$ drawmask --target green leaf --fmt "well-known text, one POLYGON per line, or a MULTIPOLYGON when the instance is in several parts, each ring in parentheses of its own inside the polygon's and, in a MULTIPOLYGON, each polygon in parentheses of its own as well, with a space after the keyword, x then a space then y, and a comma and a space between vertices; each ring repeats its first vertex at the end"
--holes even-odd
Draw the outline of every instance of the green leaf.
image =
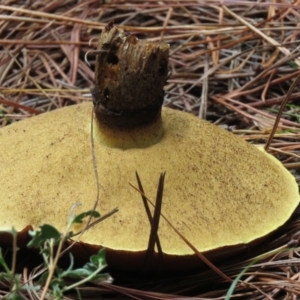
POLYGON ((51 281, 51 284, 50 284, 52 288, 56 287, 60 287, 61 290, 66 284, 64 280, 63 279, 54 277, 51 281))
POLYGON ((53 239, 57 241, 58 244, 58 242, 61 236, 61 235, 58 230, 54 227, 48 224, 44 224, 37 230, 33 231, 29 231, 29 233, 32 237, 32 239, 28 244, 27 246, 30 247, 35 247, 37 248, 43 246, 46 241, 46 240, 53 239))
POLYGON ((63 273, 63 276, 67 277, 76 278, 86 277, 90 275, 91 273, 90 271, 84 268, 78 268, 78 269, 67 271, 63 273))
MULTIPOLYGON (((94 273, 98 271, 99 272, 104 268, 107 266, 105 258, 105 248, 101 249, 100 250, 97 254, 90 257, 90 262, 86 263, 82 268, 80 268, 73 270, 69 267, 68 270, 64 271, 61 275, 61 277, 70 277, 74 278, 87 277, 94 273)), ((93 276, 94 280, 95 276, 93 276)), ((98 274, 97 277, 98 279, 98 274)))
POLYGON ((293 61, 289 61, 288 63, 291 67, 295 69, 299 69, 298 65, 293 61))
POLYGON ((49 275, 49 271, 45 271, 41 276, 38 281, 38 284, 43 285, 46 281, 49 275))
POLYGON ((56 266, 55 270, 58 278, 61 278, 64 271, 60 268, 56 266))
MULTIPOLYGON (((40 247, 40 254, 44 256, 45 258, 49 258, 51 254, 51 250, 49 246, 45 247, 44 249, 40 247)), ((46 259, 45 262, 46 264, 46 259)))
POLYGON ((108 273, 102 273, 98 274, 94 276, 93 277, 91 280, 92 281, 107 281, 111 282, 112 279, 108 273))
POLYGON ((20 285, 20 290, 25 291, 38 291, 42 288, 41 287, 40 285, 36 285, 32 286, 26 284, 21 286, 20 285))
POLYGON ((10 293, 8 299, 15 300, 24 300, 24 298, 19 295, 15 293, 10 293))
POLYGON ((98 267, 99 266, 105 266, 107 265, 105 255, 105 248, 101 248, 103 249, 100 249, 98 253, 96 255, 92 255, 90 258, 90 262, 98 267))
POLYGON ((88 217, 86 216, 91 216, 95 218, 99 218, 100 216, 99 212, 98 212, 94 210, 90 210, 90 211, 85 212, 78 215, 74 217, 73 222, 72 220, 73 225, 75 223, 82 223, 84 218, 88 217))
POLYGON ((53 283, 52 282, 51 287, 52 290, 51 294, 54 300, 55 299, 63 299, 63 293, 61 284, 57 282, 53 283))
POLYGON ((90 274, 96 271, 97 271, 98 268, 99 267, 92 263, 86 263, 83 268, 87 270, 90 274))

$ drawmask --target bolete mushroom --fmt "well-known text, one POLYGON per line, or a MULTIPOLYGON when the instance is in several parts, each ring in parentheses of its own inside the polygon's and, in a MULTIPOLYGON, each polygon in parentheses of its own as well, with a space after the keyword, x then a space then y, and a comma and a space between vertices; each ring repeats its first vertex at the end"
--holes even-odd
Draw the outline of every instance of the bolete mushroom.
MULTIPOLYGON (((161 109, 163 98, 163 86, 167 77, 168 45, 138 39, 109 24, 100 37, 96 65, 95 86, 92 90, 95 108, 94 134, 100 189, 100 198, 97 209, 101 212, 107 212, 118 205, 119 212, 98 225, 86 230, 76 251, 96 251, 101 247, 105 247, 109 266, 130 270, 142 270, 149 237, 150 227, 140 195, 127 182, 135 183, 135 171, 139 172, 147 197, 155 199, 159 174, 166 171, 166 178, 162 206, 162 212, 169 220, 197 249, 205 254, 223 256, 225 249, 234 249, 261 239, 281 226, 289 219, 299 202, 298 188, 295 179, 274 157, 226 131, 186 113, 166 108, 161 109)), ((92 106, 90 102, 46 113, 5 127, 0 130, 1 160, 0 177, 0 230, 9 230, 14 226, 20 233, 20 238, 25 235, 29 225, 36 228, 46 222, 61 230, 65 228, 69 211, 74 203, 81 202, 78 213, 90 210, 93 206, 97 193, 93 169, 90 140, 90 127, 92 106)), ((165 220, 161 218, 158 233, 163 253, 161 269, 170 270, 196 267, 201 261, 170 227, 165 220)), ((154 254, 152 268, 157 269, 157 256, 154 254)))

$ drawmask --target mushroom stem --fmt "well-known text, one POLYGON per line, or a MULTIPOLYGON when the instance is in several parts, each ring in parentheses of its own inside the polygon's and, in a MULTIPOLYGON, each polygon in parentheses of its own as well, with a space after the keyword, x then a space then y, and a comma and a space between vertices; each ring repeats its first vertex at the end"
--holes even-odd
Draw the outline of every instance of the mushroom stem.
POLYGON ((166 81, 168 72, 168 63, 169 45, 164 43, 160 43, 144 40, 140 40, 134 36, 116 27, 110 22, 101 34, 97 48, 99 52, 96 59, 95 80, 95 85, 91 88, 96 116, 99 122, 115 128, 134 128, 155 122, 160 119, 164 93, 163 87, 166 81))

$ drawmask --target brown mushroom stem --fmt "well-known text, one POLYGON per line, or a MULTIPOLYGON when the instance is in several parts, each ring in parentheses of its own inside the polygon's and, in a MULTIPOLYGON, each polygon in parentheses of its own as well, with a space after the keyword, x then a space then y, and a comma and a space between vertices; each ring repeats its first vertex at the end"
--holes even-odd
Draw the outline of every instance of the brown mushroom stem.
POLYGON ((163 87, 167 78, 169 45, 164 43, 160 43, 144 40, 140 40, 134 36, 110 24, 108 24, 101 35, 99 40, 98 47, 99 52, 96 59, 95 84, 92 88, 92 92, 96 115, 99 123, 104 124, 114 128, 134 128, 144 126, 152 123, 161 118, 161 107, 163 102, 164 92, 163 87))

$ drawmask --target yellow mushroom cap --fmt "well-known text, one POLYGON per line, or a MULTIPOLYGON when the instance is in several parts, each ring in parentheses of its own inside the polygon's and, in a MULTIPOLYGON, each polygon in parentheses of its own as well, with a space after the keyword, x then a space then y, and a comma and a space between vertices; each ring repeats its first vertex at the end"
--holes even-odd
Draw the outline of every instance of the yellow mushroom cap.
MULTIPOLYGON (((98 165, 100 188, 100 198, 97 210, 105 213, 118 206, 119 212, 98 225, 86 231, 80 240, 86 244, 107 247, 108 263, 116 267, 133 269, 141 267, 141 258, 134 253, 144 253, 148 244, 150 228, 140 194, 130 186, 129 182, 136 186, 135 171, 140 175, 147 197, 154 200, 156 195, 157 184, 160 173, 166 171, 166 177, 162 207, 162 212, 177 229, 201 252, 207 252, 224 247, 250 243, 267 235, 285 223, 294 211, 299 202, 298 187, 294 178, 275 158, 228 132, 188 114, 164 108, 162 112, 162 124, 164 132, 161 138, 152 145, 142 148, 121 149, 105 146, 99 140, 99 128, 95 125, 95 150, 98 165)), ((0 130, 0 142, 1 146, 0 191, 1 206, 0 215, 0 230, 9 230, 14 226, 19 232, 29 225, 35 228, 46 223, 51 224, 63 232, 65 228, 70 210, 75 202, 83 203, 76 211, 78 213, 90 210, 96 198, 96 189, 91 152, 90 137, 91 103, 84 103, 40 115, 5 127, 0 130)), ((194 253, 177 235, 163 219, 161 218, 158 233, 164 254, 164 262, 180 262, 181 258, 195 257, 194 253)), ((178 263, 174 268, 184 268, 192 266, 178 263)))

